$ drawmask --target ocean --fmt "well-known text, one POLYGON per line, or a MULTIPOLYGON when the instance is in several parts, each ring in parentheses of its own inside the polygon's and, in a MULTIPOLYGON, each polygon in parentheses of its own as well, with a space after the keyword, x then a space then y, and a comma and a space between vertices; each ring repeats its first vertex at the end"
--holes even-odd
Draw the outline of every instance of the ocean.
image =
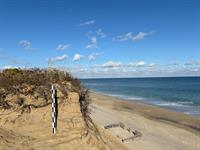
POLYGON ((83 85, 92 91, 120 98, 127 100, 139 101, 145 103, 146 103, 173 110, 200 117, 200 77, 162 77, 158 78, 113 78, 91 79, 81 79, 83 85))

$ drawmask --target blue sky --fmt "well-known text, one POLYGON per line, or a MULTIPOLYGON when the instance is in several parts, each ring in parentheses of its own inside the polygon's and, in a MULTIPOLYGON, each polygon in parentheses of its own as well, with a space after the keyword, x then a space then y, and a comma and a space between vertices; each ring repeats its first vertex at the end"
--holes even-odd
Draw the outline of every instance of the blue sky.
POLYGON ((19 67, 38 67, 43 68, 47 67, 49 62, 55 67, 59 67, 69 71, 74 75, 80 77, 130 77, 153 76, 177 76, 200 75, 200 2, 197 0, 173 0, 163 1, 157 0, 151 1, 145 0, 137 1, 129 0, 109 1, 105 0, 97 1, 81 1, 74 0, 69 2, 62 0, 56 1, 36 0, 38 1, 22 0, 18 1, 0 0, 0 68, 19 67))

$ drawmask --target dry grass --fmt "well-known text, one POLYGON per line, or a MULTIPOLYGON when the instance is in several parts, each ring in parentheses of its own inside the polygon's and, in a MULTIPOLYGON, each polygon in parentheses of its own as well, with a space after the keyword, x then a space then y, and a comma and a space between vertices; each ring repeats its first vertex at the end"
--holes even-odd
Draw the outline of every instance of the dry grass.
POLYGON ((25 84, 37 86, 51 87, 51 84, 57 83, 55 84, 62 84, 63 81, 67 82, 65 81, 71 82, 72 85, 79 88, 80 84, 80 81, 77 79, 72 77, 67 73, 63 71, 55 70, 51 70, 51 71, 39 69, 35 68, 35 69, 24 70, 18 69, 9 69, 3 70, 0 74, 0 88, 3 88, 10 92, 14 92, 16 93, 18 88, 22 85, 25 84))
POLYGON ((51 85, 54 84, 59 85, 59 89, 66 98, 69 91, 72 92, 76 92, 79 94, 80 100, 79 100, 81 108, 81 112, 86 119, 89 115, 88 107, 89 103, 89 101, 88 90, 84 88, 81 84, 80 80, 73 78, 70 74, 63 71, 55 70, 47 70, 35 68, 33 69, 29 69, 25 70, 19 69, 7 69, 0 72, 0 110, 1 108, 5 109, 9 109, 13 107, 11 104, 6 101, 6 97, 9 95, 17 95, 17 99, 13 100, 17 105, 23 108, 22 112, 30 112, 24 109, 28 110, 32 107, 36 108, 44 106, 49 104, 51 100, 51 85), (24 104, 25 100, 21 97, 18 95, 30 96, 34 98, 36 100, 41 99, 45 102, 40 103, 40 105, 31 104, 29 105, 24 104))

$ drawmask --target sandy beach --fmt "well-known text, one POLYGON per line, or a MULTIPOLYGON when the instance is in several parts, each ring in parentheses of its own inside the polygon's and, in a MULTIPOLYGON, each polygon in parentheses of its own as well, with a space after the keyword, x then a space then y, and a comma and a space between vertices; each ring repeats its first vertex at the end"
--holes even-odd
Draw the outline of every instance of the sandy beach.
POLYGON ((98 125, 101 132, 106 133, 106 135, 113 138, 112 142, 109 143, 115 147, 119 147, 112 143, 113 141, 117 141, 114 143, 121 143, 121 149, 151 150, 196 150, 200 149, 200 119, 196 117, 190 116, 182 113, 169 110, 150 105, 145 104, 132 101, 121 100, 117 98, 91 92, 90 96, 92 100, 90 107, 91 111, 91 116, 94 122, 98 125), (114 129, 104 129, 104 126, 109 124, 121 122, 131 129, 136 130, 142 133, 142 136, 126 143, 122 143, 119 135, 123 134, 120 130, 114 129))

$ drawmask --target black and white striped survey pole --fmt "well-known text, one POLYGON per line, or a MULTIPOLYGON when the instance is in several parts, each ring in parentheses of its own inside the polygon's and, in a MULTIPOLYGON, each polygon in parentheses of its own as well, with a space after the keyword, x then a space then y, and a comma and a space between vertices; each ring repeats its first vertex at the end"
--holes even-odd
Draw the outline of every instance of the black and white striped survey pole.
POLYGON ((52 130, 53 134, 56 134, 56 91, 53 85, 52 86, 51 88, 52 92, 52 130))

